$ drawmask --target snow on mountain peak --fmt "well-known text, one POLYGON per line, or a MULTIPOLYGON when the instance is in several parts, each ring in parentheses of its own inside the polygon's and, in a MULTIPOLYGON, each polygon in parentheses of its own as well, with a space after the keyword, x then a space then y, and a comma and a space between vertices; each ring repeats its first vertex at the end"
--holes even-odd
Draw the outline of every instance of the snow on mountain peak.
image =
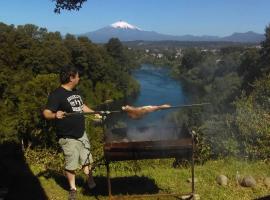
POLYGON ((125 29, 134 29, 141 30, 141 29, 128 23, 124 21, 120 20, 120 21, 114 23, 110 25, 110 26, 114 28, 125 29))

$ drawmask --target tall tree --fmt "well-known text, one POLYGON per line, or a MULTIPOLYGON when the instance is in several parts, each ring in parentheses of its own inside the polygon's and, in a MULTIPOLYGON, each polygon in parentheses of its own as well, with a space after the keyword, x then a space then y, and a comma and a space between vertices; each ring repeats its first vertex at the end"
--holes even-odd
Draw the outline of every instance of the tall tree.
POLYGON ((54 12, 56 13, 60 13, 62 9, 63 10, 79 10, 82 6, 83 3, 87 1, 88 0, 51 0, 55 2, 56 2, 54 12))
POLYGON ((262 69, 261 67, 262 74, 266 74, 265 73, 269 74, 270 70, 270 25, 268 25, 265 30, 265 38, 266 38, 262 43, 262 48, 260 54, 261 52, 261 61, 262 69))
POLYGON ((126 71, 127 69, 128 61, 127 63, 127 58, 125 54, 123 45, 122 44, 118 38, 111 38, 105 46, 106 49, 110 56, 112 56, 117 62, 117 63, 123 71, 126 71))
POLYGON ((199 50, 194 48, 190 48, 190 49, 185 50, 184 55, 182 59, 182 65, 180 67, 180 71, 182 71, 182 69, 187 70, 189 70, 195 67, 200 63, 203 61, 203 56, 199 50))

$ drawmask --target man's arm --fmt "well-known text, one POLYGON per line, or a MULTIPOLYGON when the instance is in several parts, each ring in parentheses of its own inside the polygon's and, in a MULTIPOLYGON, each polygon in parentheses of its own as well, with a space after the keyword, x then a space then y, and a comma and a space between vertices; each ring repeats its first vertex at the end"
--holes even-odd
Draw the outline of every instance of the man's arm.
MULTIPOLYGON (((87 105, 83 104, 83 112, 96 112, 94 110, 90 109, 87 105)), ((99 114, 95 114, 94 117, 99 120, 103 117, 99 114)))
POLYGON ((82 107, 83 112, 96 112, 94 110, 90 109, 87 105, 83 104, 83 109, 82 107))
POLYGON ((65 117, 65 112, 61 111, 54 112, 50 111, 52 110, 46 109, 43 111, 43 115, 47 120, 60 119, 61 119, 65 117))

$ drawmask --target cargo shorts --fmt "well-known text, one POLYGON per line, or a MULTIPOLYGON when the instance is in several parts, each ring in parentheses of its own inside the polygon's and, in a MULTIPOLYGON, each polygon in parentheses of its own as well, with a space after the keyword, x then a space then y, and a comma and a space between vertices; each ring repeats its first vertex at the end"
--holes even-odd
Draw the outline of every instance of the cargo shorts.
POLYGON ((65 159, 65 168, 66 170, 70 170, 72 171, 80 168, 83 166, 92 164, 93 162, 92 154, 90 152, 90 144, 86 133, 84 133, 82 137, 77 139, 67 138, 60 138, 58 142, 60 145, 63 151, 65 159))

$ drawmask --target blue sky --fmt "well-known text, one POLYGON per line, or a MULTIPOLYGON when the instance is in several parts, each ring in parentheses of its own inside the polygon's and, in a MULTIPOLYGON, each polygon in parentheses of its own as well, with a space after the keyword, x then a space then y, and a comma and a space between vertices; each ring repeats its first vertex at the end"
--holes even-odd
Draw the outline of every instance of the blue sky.
POLYGON ((260 33, 264 33, 265 28, 270 22, 270 0, 88 0, 80 11, 62 11, 60 15, 53 12, 54 4, 51 0, 0 0, 0 22, 7 24, 22 25, 28 23, 34 24, 40 27, 44 27, 51 31, 59 31, 63 34, 69 33, 76 34, 93 31, 113 23, 119 20, 123 20, 144 30, 151 31, 156 31, 163 34, 180 35, 188 34, 199 35, 209 35, 226 36, 236 32, 241 32, 254 31, 260 33))

